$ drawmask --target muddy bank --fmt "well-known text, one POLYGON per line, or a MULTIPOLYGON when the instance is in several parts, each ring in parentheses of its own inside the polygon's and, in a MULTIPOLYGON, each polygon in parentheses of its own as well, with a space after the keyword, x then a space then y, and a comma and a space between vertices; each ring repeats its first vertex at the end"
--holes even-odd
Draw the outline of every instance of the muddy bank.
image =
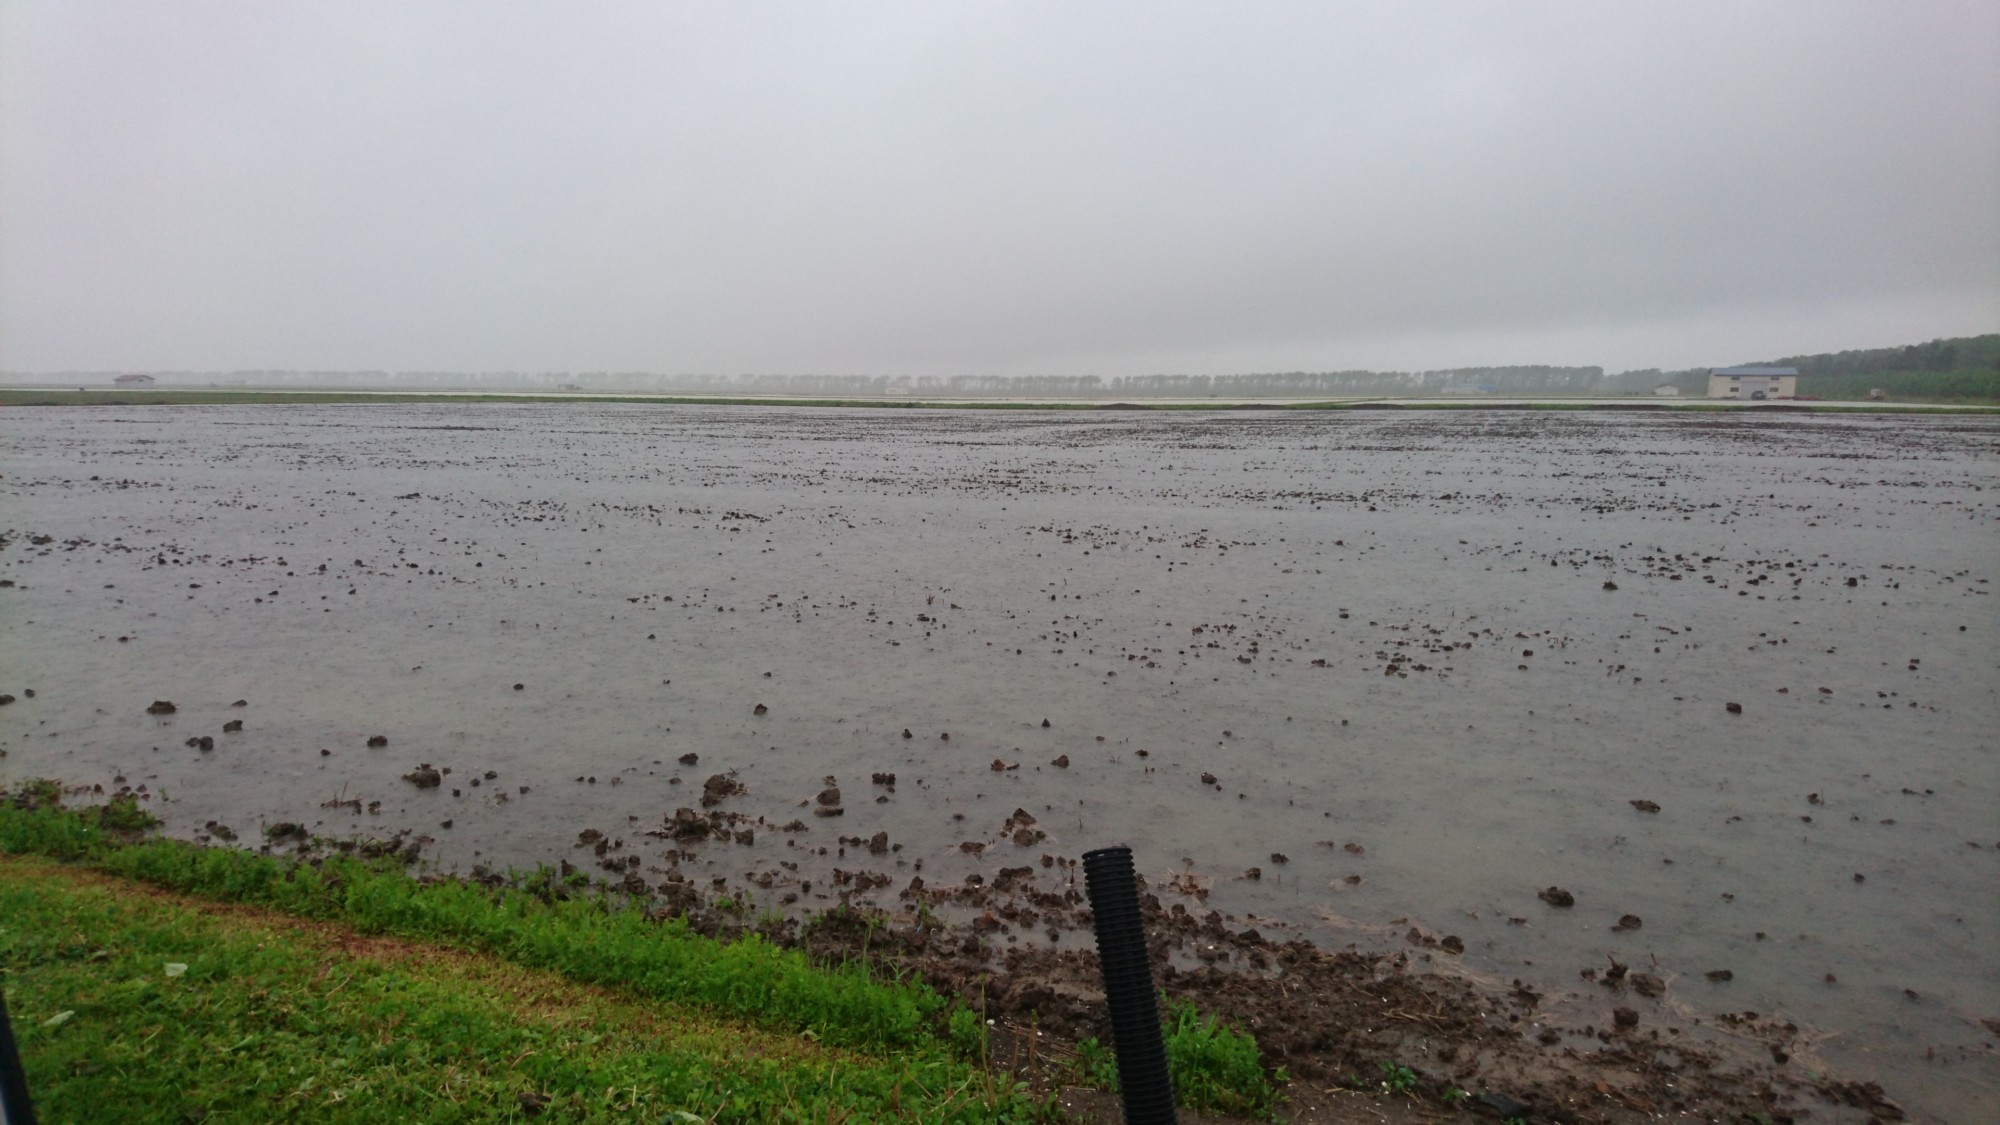
MULTIPOLYGON (((1753 1013, 1726 1013, 1712 1027, 1671 1000, 1674 981, 1615 962, 1592 976, 1604 991, 1581 1004, 1555 1002, 1520 979, 1502 983, 1462 967, 1463 942, 1411 925, 1398 952, 1334 949, 1234 928, 1221 913, 1143 893, 1141 904, 1154 976, 1167 996, 1256 1034, 1264 1065, 1286 1083, 1288 1120, 1349 1120, 1345 1098, 1386 1094, 1430 1114, 1573 1122, 1639 1121, 1671 1114, 1709 1120, 1904 1120, 1905 1112, 1876 1085, 1827 1074, 1798 1025, 1753 1013)), ((1082 1039, 1112 1037, 1096 957, 1090 950, 1052 946, 1061 931, 1087 938, 1094 920, 1071 871, 1023 866, 939 888, 913 876, 893 909, 848 904, 794 916, 750 910, 747 888, 672 878, 655 888, 637 875, 590 878, 569 862, 525 875, 476 869, 468 879, 496 893, 517 892, 548 902, 585 897, 731 942, 749 936, 808 952, 828 966, 863 962, 885 977, 917 978, 977 1009, 996 1031, 992 1063, 1045 1090, 1074 1084, 1080 1076, 1063 1063, 1082 1039), (1052 944, 1015 942, 1035 929, 1052 944)), ((327 839, 285 823, 267 827, 259 851, 315 866, 332 853, 391 859, 425 882, 457 882, 422 866, 423 837, 327 839)), ((75 786, 63 795, 74 806, 109 797, 129 821, 148 794, 126 787, 75 786)), ((1117 1120, 1103 1099, 1069 1099, 1092 1107, 1085 1120, 1117 1120)), ((587 831, 577 842, 603 856, 608 840, 587 831)), ((56 801, 38 782, 21 802, 56 801)), ((209 832, 242 844, 227 827, 210 823, 209 832)))
MULTIPOLYGON (((1752 1013, 1730 1014, 1715 1028, 1672 1007, 1658 978, 1639 972, 1630 984, 1611 980, 1596 1003, 1544 1005, 1545 996, 1517 980, 1506 986, 1439 963, 1438 938, 1413 930, 1409 953, 1330 950, 1299 940, 1274 942, 1252 930, 1231 930, 1217 912, 1200 916, 1149 896, 1144 904, 1157 980, 1169 998, 1189 1001, 1256 1035, 1267 1066, 1286 1068, 1299 1103, 1322 1104, 1334 1094, 1380 1090, 1384 1063, 1411 1069, 1408 1091, 1446 1109, 1455 1108, 1548 1121, 1638 1121, 1671 1114, 1713 1119, 1901 1120, 1905 1112, 1876 1084, 1786 1065, 1803 1046, 1798 1025, 1752 1013)), ((1088 951, 1015 948, 987 957, 977 923, 928 933, 858 911, 815 918, 804 929, 803 945, 830 958, 868 956, 892 970, 914 970, 935 987, 954 995, 985 998, 990 1016, 1071 1040, 1111 1037, 1094 954, 1088 951)))
MULTIPOLYGON (((1383 1074, 1395 1072, 1394 1097, 1422 1102, 1428 1114, 1568 1122, 1640 1121, 1671 1114, 1709 1120, 1902 1121, 1906 1113, 1877 1084, 1828 1074, 1797 1024, 1749 1012, 1724 1014, 1712 1025, 1672 1001, 1673 981, 1615 962, 1595 976, 1603 991, 1579 1003, 1553 1000, 1519 979, 1504 983, 1464 969, 1460 941, 1411 925, 1398 952, 1334 949, 1233 928, 1222 913, 1145 894, 1141 901, 1155 978, 1166 995, 1256 1034, 1266 1067, 1289 1076, 1287 1120, 1347 1119, 1341 1099, 1385 1092, 1383 1074)), ((896 908, 849 905, 792 916, 751 912, 745 887, 671 879, 655 889, 635 874, 589 878, 566 862, 527 876, 477 869, 469 879, 495 891, 514 888, 548 901, 596 895, 725 941, 753 934, 775 944, 807 950, 825 964, 866 963, 884 976, 916 977, 980 1010, 999 1036, 992 1063, 1047 1089, 1077 1081, 1062 1061, 1084 1039, 1111 1037, 1096 957, 1088 948, 1054 948, 1059 931, 1088 941, 1093 918, 1071 872, 1022 866, 941 888, 915 877, 896 894, 896 908), (1052 944, 1014 942, 1034 930, 1052 944)), ((416 879, 456 879, 422 869, 422 837, 324 839, 288 824, 268 827, 259 849, 310 864, 333 852, 390 858, 411 865, 416 879)), ((70 797, 144 798, 136 790, 80 787, 70 797)), ((588 831, 578 842, 603 854, 607 841, 588 831)), ((1093 1119, 1118 1120, 1100 1098, 1093 1119)))

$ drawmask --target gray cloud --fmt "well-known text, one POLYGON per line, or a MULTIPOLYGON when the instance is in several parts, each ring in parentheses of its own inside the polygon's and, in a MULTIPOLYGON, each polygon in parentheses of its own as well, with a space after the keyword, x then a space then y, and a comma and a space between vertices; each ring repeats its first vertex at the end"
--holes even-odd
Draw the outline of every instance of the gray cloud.
POLYGON ((2000 300, 2000 13, 1990 1, 1610 4, 895 5, 77 4, 13 2, 0 17, 0 369, 334 367, 864 373, 1186 373, 1529 362, 1680 366, 1993 329, 2000 300))

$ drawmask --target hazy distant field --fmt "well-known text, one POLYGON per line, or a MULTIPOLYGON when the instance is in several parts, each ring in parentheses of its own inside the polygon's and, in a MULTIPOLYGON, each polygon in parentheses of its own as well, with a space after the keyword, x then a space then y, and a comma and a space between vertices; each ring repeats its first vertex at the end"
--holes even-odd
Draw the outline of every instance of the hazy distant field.
POLYGON ((1253 408, 1294 410, 1445 409, 1677 411, 1681 412, 1742 411, 1773 413, 2000 413, 2000 406, 1912 402, 1890 403, 1813 401, 1774 403, 1683 398, 1550 396, 1544 397, 1475 396, 1292 398, 1279 396, 1178 398, 1150 397, 1130 400, 993 397, 958 399, 896 395, 853 398, 802 398, 779 396, 652 394, 632 392, 428 390, 290 390, 266 388, 199 388, 29 387, 0 387, 0 406, 293 404, 528 403, 570 403, 943 409, 1172 411, 1253 408))

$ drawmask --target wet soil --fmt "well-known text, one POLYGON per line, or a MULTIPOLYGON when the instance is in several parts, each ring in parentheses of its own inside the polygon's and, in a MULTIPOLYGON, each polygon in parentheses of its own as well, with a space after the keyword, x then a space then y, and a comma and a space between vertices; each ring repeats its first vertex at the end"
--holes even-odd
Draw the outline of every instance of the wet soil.
POLYGON ((906 955, 947 988, 986 974, 999 1009, 1075 1034, 1093 1016, 1077 857, 1093 846, 1129 843, 1157 896, 1162 979, 1249 1024, 1301 1081, 1335 1089, 1392 1057, 1440 1085, 1466 1075, 1585 1116, 1807 1096, 1828 1074, 1879 1082, 1919 1116, 1970 1121, 1997 1109, 2000 901, 1993 568, 2000 423, 1993 419, 1484 413, 1065 415, 453 405, 44 408, 0 417, 0 780, 40 776, 143 792, 171 833, 278 848, 349 836, 465 874, 560 863, 675 908, 800 918, 842 904, 884 912, 878 933, 951 933, 906 955))

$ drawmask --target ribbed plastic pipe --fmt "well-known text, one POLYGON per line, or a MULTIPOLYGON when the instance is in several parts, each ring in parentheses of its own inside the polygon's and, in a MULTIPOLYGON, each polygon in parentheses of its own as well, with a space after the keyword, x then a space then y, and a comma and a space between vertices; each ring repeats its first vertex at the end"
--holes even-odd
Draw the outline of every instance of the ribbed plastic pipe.
POLYGON ((25 1075, 16 1049, 4 999, 4 979, 0 979, 0 1123, 7 1125, 35 1125, 36 1119, 27 1088, 25 1075))
POLYGON ((1100 966, 1111 1017, 1125 1123, 1129 1125, 1177 1125, 1177 1116, 1152 979, 1131 850, 1123 845, 1086 852, 1083 857, 1087 892, 1093 913, 1100 966))

